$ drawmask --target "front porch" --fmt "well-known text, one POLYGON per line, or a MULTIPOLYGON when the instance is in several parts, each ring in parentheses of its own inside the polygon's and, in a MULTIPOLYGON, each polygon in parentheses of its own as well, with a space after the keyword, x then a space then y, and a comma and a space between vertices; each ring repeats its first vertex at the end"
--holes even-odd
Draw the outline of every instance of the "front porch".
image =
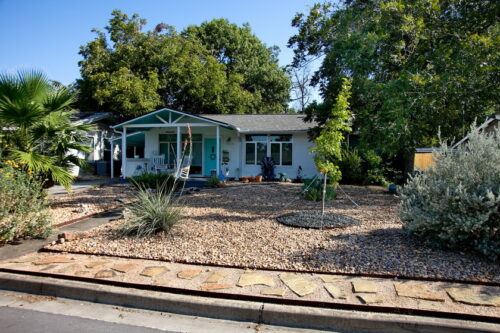
MULTIPOLYGON (((222 169, 229 161, 228 151, 223 150, 223 139, 236 135, 235 131, 231 126, 198 116, 190 115, 181 112, 168 109, 162 109, 112 127, 120 136, 111 140, 112 148, 111 160, 119 158, 121 162, 120 174, 122 178, 129 177, 147 172, 157 172, 161 171, 175 173, 184 165, 190 164, 190 177, 206 177, 212 174, 220 174, 222 169), (189 147, 188 143, 190 136, 192 140, 192 149, 190 162, 181 157, 189 155, 189 147)), ((114 163, 111 163, 111 177, 115 177, 114 163)))

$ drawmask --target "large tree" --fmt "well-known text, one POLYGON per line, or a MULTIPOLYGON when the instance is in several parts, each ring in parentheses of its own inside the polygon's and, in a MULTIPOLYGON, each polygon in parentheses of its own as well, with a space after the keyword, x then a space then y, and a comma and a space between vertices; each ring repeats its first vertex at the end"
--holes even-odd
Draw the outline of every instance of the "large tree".
POLYGON ((84 57, 80 63, 82 79, 78 81, 80 92, 80 108, 86 109, 111 111, 121 117, 128 118, 137 116, 161 107, 168 107, 194 113, 246 113, 285 112, 288 99, 289 80, 282 69, 278 66, 275 49, 265 47, 259 39, 252 34, 248 25, 241 28, 224 20, 218 20, 187 28, 182 34, 177 33, 173 27, 159 23, 153 31, 142 32, 145 21, 135 14, 131 17, 115 9, 105 33, 95 29, 97 35, 96 39, 81 47, 80 54, 84 57), (214 43, 218 38, 212 27, 224 29, 226 38, 214 43), (240 42, 248 47, 238 46, 240 42))
POLYGON ((290 80, 287 76, 284 68, 280 68, 278 64, 279 47, 267 47, 253 34, 249 25, 245 24, 241 27, 230 23, 225 19, 215 19, 197 26, 193 25, 185 29, 182 34, 188 39, 194 39, 202 44, 217 59, 219 63, 224 64, 227 76, 240 75, 243 79, 241 87, 252 94, 252 107, 256 112, 277 113, 286 111, 289 97, 290 80))
POLYGON ((340 90, 344 76, 353 78, 351 106, 355 119, 354 128, 360 130, 363 143, 385 153, 389 156, 408 156, 415 147, 436 145, 439 131, 444 139, 460 138, 476 117, 481 122, 487 115, 498 112, 500 91, 499 73, 500 57, 500 22, 499 18, 500 2, 491 0, 449 0, 445 1, 429 0, 346 0, 337 5, 330 3, 315 5, 307 15, 299 14, 293 19, 292 25, 298 28, 298 33, 290 39, 289 44, 295 51, 294 65, 298 67, 316 58, 322 59, 321 68, 314 74, 313 83, 319 86, 325 103, 311 105, 306 111, 310 119, 316 119, 323 125, 329 117, 329 110, 340 90))

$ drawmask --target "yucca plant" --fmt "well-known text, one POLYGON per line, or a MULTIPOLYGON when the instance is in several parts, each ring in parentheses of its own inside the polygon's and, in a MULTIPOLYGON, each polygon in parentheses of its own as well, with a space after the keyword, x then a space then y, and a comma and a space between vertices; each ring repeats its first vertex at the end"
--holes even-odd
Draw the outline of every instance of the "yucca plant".
POLYGON ((87 139, 84 133, 92 128, 87 125, 77 125, 71 122, 71 106, 75 100, 75 96, 68 88, 54 84, 42 72, 34 71, 19 71, 16 75, 0 74, 0 130, 4 139, 4 159, 13 160, 20 164, 25 170, 58 182, 69 190, 73 178, 70 173, 71 165, 83 166, 84 162, 70 151, 77 151, 90 152, 90 148, 85 144, 87 139))
POLYGON ((176 195, 175 190, 176 186, 171 186, 164 182, 155 190, 148 189, 139 185, 135 197, 136 201, 128 207, 130 213, 126 221, 118 230, 119 237, 130 236, 144 237, 149 236, 161 231, 168 232, 182 217, 184 206, 180 195, 176 195))

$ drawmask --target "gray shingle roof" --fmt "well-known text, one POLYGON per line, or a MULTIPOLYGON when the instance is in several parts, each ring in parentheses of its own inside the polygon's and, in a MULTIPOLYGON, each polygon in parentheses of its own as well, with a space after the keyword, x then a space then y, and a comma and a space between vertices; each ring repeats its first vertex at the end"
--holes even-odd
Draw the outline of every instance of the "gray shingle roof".
POLYGON ((310 128, 315 126, 315 123, 311 122, 305 123, 303 120, 305 116, 301 114, 243 114, 245 115, 229 114, 225 115, 219 114, 203 114, 199 116, 231 125, 238 128, 242 132, 258 132, 262 133, 283 132, 305 132, 310 128))

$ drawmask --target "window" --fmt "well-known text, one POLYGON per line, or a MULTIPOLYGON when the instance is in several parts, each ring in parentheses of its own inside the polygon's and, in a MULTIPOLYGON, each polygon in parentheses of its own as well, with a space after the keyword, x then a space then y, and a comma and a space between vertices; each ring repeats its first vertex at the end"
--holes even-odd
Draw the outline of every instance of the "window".
POLYGON ((275 162, 279 165, 292 165, 292 142, 291 144, 292 136, 290 135, 281 135, 277 136, 269 136, 271 148, 271 156, 275 162))
POLYGON ((169 168, 174 168, 176 161, 176 155, 177 135, 175 134, 159 134, 159 153, 165 155, 165 162, 169 168))
POLYGON ((246 135, 245 152, 245 158, 246 164, 255 165, 260 163, 264 157, 271 156, 277 165, 292 165, 292 135, 246 135))
POLYGON ((261 135, 246 135, 246 164, 259 164, 262 160, 267 154, 267 136, 261 135))

